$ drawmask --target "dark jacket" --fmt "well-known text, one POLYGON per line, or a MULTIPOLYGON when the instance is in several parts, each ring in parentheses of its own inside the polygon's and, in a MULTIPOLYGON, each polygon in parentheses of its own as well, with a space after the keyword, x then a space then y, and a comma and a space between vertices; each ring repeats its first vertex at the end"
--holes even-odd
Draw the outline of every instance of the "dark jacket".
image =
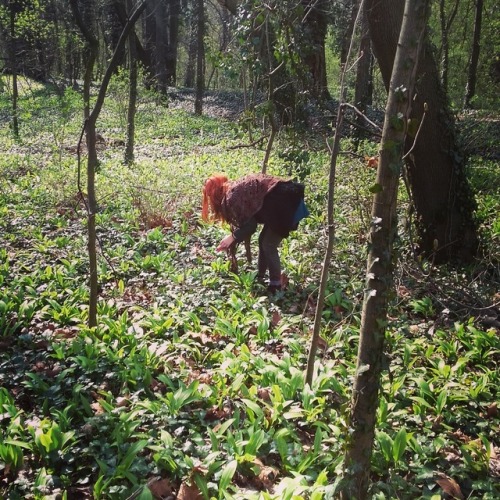
POLYGON ((295 182, 261 174, 252 174, 232 183, 222 203, 225 218, 233 227, 233 234, 237 241, 241 241, 254 232, 258 223, 264 224, 283 237, 287 237, 291 231, 297 229, 297 222, 295 218, 297 210, 304 198, 304 186, 295 182))

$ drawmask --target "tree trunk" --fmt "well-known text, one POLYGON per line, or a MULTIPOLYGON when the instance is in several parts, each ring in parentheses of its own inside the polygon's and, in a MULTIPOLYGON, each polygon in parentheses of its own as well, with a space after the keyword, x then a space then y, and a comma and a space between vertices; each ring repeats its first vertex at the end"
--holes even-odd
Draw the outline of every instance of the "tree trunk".
MULTIPOLYGON (((363 5, 361 16, 361 27, 359 51, 356 72, 354 104, 358 110, 365 114, 368 105, 372 104, 373 82, 372 78, 373 58, 371 51, 371 45, 369 33, 368 19, 365 5, 363 5)), ((360 115, 356 114, 356 138, 361 139, 367 135, 363 132, 365 128, 364 118, 360 115)))
POLYGON ((235 15, 237 14, 237 10, 240 3, 240 0, 218 0, 218 3, 225 8, 232 14, 235 15))
POLYGON ((262 165, 261 171, 262 175, 267 173, 267 168, 275 138, 278 132, 278 125, 275 118, 275 109, 274 105, 271 100, 269 106, 268 117, 271 129, 266 148, 265 154, 262 165))
MULTIPOLYGON (((84 131, 85 129, 88 154, 87 165, 87 201, 88 223, 88 244, 90 276, 89 311, 88 324, 90 328, 97 326, 98 275, 97 270, 97 250, 96 246, 97 240, 95 217, 97 209, 95 186, 95 173, 98 162, 96 147, 96 122, 102 108, 110 80, 118 65, 126 41, 132 28, 146 5, 146 0, 142 0, 130 15, 119 39, 114 53, 109 63, 103 78, 95 104, 90 114, 87 101, 86 106, 84 131)), ((78 0, 71 0, 71 6, 80 29, 91 46, 95 45, 96 40, 93 34, 82 20, 78 7, 78 0)), ((90 58, 87 63, 87 74, 91 74, 93 62, 90 58)), ((97 55, 97 50, 92 50, 91 55, 97 55)))
MULTIPOLYGON (((134 41, 135 46, 136 60, 141 62, 148 76, 148 80, 151 80, 154 74, 154 70, 152 61, 151 56, 151 52, 146 49, 142 44, 137 35, 135 29, 132 34, 134 41)), ((114 7, 117 15, 120 21, 122 30, 126 24, 127 20, 127 9, 122 1, 116 0, 114 2, 114 7)), ((144 35, 147 40, 146 32, 144 35)))
MULTIPOLYGON (((136 38, 135 31, 133 28, 129 35, 128 40, 129 66, 129 95, 127 115, 127 134, 124 160, 128 164, 132 164, 134 160, 135 125, 136 106, 137 98, 137 78, 138 74, 137 61, 136 38)), ((131 0, 127 0, 127 9, 130 13, 132 10, 132 4, 131 0)))
POLYGON ((205 51, 204 46, 205 21, 204 0, 196 0, 196 16, 197 20, 196 37, 197 42, 196 45, 197 49, 196 66, 196 85, 195 108, 195 113, 201 116, 202 112, 203 102, 205 69, 204 60, 205 51))
POLYGON ((348 19, 345 23, 345 29, 343 29, 342 36, 340 51, 340 64, 342 68, 346 63, 351 42, 353 36, 355 20, 359 5, 361 0, 348 0, 346 3, 346 11, 348 8, 348 19))
POLYGON ((168 23, 167 10, 167 5, 165 1, 159 0, 154 1, 155 6, 154 11, 155 27, 154 31, 155 35, 155 43, 154 47, 156 74, 156 88, 159 93, 166 94, 168 85, 167 76, 167 64, 168 36, 167 27, 168 23))
MULTIPOLYGON (((102 7, 102 14, 105 27, 103 29, 103 33, 104 41, 111 51, 114 52, 117 43, 123 27, 119 13, 116 7, 117 4, 121 5, 123 9, 128 0, 105 0, 105 1, 102 7)), ((119 66, 123 66, 125 63, 125 54, 123 54, 122 58, 119 62, 119 66)))
POLYGON ((477 72, 480 50, 480 41, 482 21, 482 14, 484 2, 483 0, 476 0, 476 5, 474 27, 472 48, 469 66, 464 103, 464 108, 472 108, 471 101, 475 94, 476 90, 477 76, 477 72))
POLYGON ((165 58, 166 66, 166 77, 167 85, 171 86, 175 86, 177 81, 177 57, 178 53, 179 31, 180 0, 168 0, 168 16, 167 35, 166 60, 165 58))
POLYGON ((448 88, 449 60, 449 32, 453 21, 458 11, 459 0, 456 0, 453 6, 451 14, 448 19, 446 13, 445 0, 440 0, 439 7, 439 14, 441 33, 441 83, 445 92, 447 92, 448 88))
POLYGON ((330 99, 327 84, 325 46, 325 42, 328 25, 328 14, 329 2, 314 0, 301 0, 304 7, 304 31, 307 37, 307 42, 310 47, 304 60, 311 79, 311 84, 309 90, 312 96, 319 99, 330 99))
POLYGON ((412 103, 416 70, 429 10, 429 0, 406 0, 404 15, 389 91, 380 151, 380 158, 372 210, 372 223, 370 233, 370 247, 367 265, 366 291, 363 306, 357 365, 351 405, 350 430, 344 466, 342 498, 364 500, 368 495, 371 456, 374 438, 380 374, 381 373, 388 299, 392 284, 393 241, 397 226, 396 218, 397 193, 408 120, 412 103))
MULTIPOLYGON (((464 161, 457 144, 453 117, 449 109, 446 96, 441 86, 437 67, 430 48, 426 43, 419 63, 417 89, 411 117, 413 124, 420 124, 424 118, 425 102, 428 110, 417 140, 409 134, 406 140, 406 150, 411 152, 406 161, 410 187, 417 216, 418 251, 438 263, 454 260, 465 262, 470 261, 477 251, 477 233, 473 218, 475 203, 464 171, 464 161)), ((398 0, 367 0, 367 6, 372 44, 386 87, 388 88, 396 51, 399 28, 401 24, 403 4, 398 0)))
POLYGON ((14 2, 10 0, 9 5, 9 17, 10 27, 9 25, 10 33, 9 54, 12 78, 12 132, 16 140, 19 136, 18 107, 18 90, 17 67, 17 53, 16 21, 16 12, 14 2))
POLYGON ((154 16, 154 27, 147 24, 148 28, 148 40, 154 39, 155 43, 152 47, 154 57, 156 72, 156 87, 159 92, 165 94, 167 90, 168 86, 175 86, 176 82, 179 22, 180 0, 149 0, 151 4, 152 10, 151 14, 154 16))
POLYGON ((155 17, 156 7, 156 0, 147 0, 146 11, 143 20, 143 31, 144 49, 150 62, 151 74, 151 78, 146 83, 147 87, 152 89, 156 84, 156 73, 157 69, 156 54, 156 21, 155 17))
MULTIPOLYGON (((315 360, 320 338, 320 333, 330 267, 332 257, 334 248, 335 236, 334 209, 336 178, 336 170, 338 155, 340 151, 340 142, 345 106, 344 102, 340 102, 338 107, 335 127, 335 131, 330 159, 329 179, 327 205, 328 236, 327 245, 323 261, 315 313, 315 317, 311 342, 309 349, 305 383, 312 387, 315 368, 315 360)), ((341 83, 341 97, 344 92, 341 83)), ((345 75, 345 67, 343 71, 345 75)))
MULTIPOLYGON (((97 240, 95 220, 95 215, 97 211, 97 205, 95 193, 95 172, 97 164, 96 141, 95 127, 91 128, 88 126, 90 113, 90 89, 93 71, 98 52, 98 41, 86 22, 84 21, 78 6, 78 0, 71 0, 70 3, 75 20, 87 44, 87 58, 85 70, 83 93, 86 140, 88 153, 87 168, 87 231, 88 241, 87 245, 89 258, 89 300, 88 323, 90 328, 97 326, 98 277, 97 272, 97 250, 96 246, 97 240)), ((78 146, 78 154, 80 159, 80 143, 78 146)), ((84 197, 79 185, 80 194, 84 197)))
POLYGON ((445 0, 440 0, 439 7, 439 12, 441 32, 441 81, 444 91, 447 92, 448 88, 449 57, 449 52, 448 33, 446 19, 445 0))
POLYGON ((189 26, 188 57, 186 67, 184 83, 185 87, 191 88, 195 88, 196 68, 197 42, 197 21, 196 10, 191 16, 189 26))
MULTIPOLYGON (((339 101, 337 112, 333 142, 330 159, 329 184, 327 204, 328 240, 324 258, 322 268, 315 312, 313 331, 308 357, 305 381, 311 388, 315 369, 315 361, 317 349, 320 338, 320 332, 331 259, 333 254, 335 236, 334 209, 337 159, 340 151, 340 144, 342 127, 346 104, 345 100, 346 90, 345 82, 347 71, 347 64, 343 64, 341 70, 339 101)), ((353 29, 360 20, 362 15, 363 4, 360 2, 353 21, 353 29)), ((348 49, 346 53, 346 63, 348 62, 351 51, 348 49)))

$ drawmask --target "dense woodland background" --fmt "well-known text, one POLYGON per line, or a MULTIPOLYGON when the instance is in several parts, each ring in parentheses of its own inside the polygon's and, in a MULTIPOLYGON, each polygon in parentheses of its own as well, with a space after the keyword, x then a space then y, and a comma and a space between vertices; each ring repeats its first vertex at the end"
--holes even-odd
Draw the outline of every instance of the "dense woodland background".
POLYGON ((202 0, 93 1, 1 0, 0 11, 0 498, 365 498, 497 498, 500 494, 500 445, 498 435, 500 240, 499 145, 500 17, 494 0, 438 0, 433 4, 415 75, 415 94, 409 114, 384 115, 405 2, 395 0, 206 1, 202 0), (202 223, 199 216, 201 188, 206 177, 221 170, 233 178, 261 170, 304 181, 311 215, 282 246, 286 290, 272 297, 254 282, 255 269, 241 259, 238 275, 213 248, 228 228, 202 223), (357 345, 366 327, 363 310, 370 279, 366 263, 374 228, 372 198, 385 189, 380 173, 383 151, 406 155, 398 191, 397 230, 387 253, 393 263, 384 313, 373 318, 383 333, 375 391, 373 442, 364 457, 371 466, 355 461, 354 414, 358 400, 352 388, 373 366, 361 363, 357 345), (380 143, 384 119, 405 137, 401 151, 380 143), (318 354, 311 349, 311 333, 319 328, 318 354), (303 376, 312 351, 311 381, 303 376))

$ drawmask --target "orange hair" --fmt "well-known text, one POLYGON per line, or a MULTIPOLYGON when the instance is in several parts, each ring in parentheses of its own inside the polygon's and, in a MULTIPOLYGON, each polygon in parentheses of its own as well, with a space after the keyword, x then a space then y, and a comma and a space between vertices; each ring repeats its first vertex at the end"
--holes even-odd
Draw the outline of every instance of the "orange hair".
POLYGON ((210 211, 212 220, 219 220, 224 221, 224 218, 221 207, 223 198, 226 192, 228 179, 224 174, 216 174, 209 178, 205 183, 203 189, 202 214, 202 218, 205 222, 209 220, 209 213, 210 211))

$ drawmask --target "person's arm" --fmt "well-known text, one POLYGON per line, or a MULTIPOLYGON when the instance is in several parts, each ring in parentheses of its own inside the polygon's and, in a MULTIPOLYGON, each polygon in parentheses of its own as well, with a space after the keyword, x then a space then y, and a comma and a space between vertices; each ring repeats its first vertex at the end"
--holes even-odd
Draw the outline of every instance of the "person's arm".
POLYGON ((258 224, 255 218, 252 218, 244 224, 240 228, 236 228, 233 233, 228 235, 221 241, 216 249, 217 251, 221 251, 226 250, 235 242, 239 243, 254 233, 256 229, 258 224))
POLYGON ((229 234, 222 240, 221 241, 216 249, 216 251, 222 251, 226 250, 236 241, 233 235, 234 234, 229 234))
POLYGON ((233 231, 233 235, 236 242, 240 242, 244 240, 255 232, 258 224, 254 216, 239 228, 237 228, 233 231))

